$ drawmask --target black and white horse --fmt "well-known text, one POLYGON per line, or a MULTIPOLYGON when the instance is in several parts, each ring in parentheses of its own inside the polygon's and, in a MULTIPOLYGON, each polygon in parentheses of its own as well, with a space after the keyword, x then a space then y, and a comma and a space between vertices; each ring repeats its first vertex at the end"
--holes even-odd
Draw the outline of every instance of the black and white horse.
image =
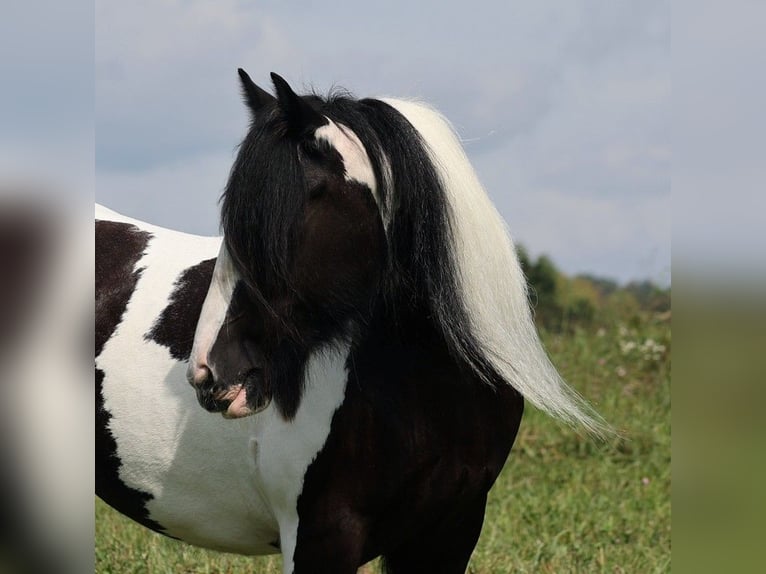
POLYGON ((239 73, 252 120, 222 198, 223 239, 198 237, 159 228, 96 208, 97 493, 113 507, 154 530, 199 546, 246 554, 284 553, 284 572, 353 572, 368 560, 383 554, 389 572, 463 572, 480 534, 488 492, 510 452, 522 415, 524 398, 553 415, 596 432, 603 428, 600 420, 560 378, 539 342, 528 305, 525 281, 503 221, 486 195, 448 122, 431 108, 411 101, 297 96, 283 79, 273 74, 276 98, 239 73))

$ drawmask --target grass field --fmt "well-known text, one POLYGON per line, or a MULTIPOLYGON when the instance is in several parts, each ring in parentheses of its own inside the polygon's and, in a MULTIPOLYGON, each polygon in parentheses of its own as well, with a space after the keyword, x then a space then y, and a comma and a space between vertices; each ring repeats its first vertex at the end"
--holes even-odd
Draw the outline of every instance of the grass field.
MULTIPOLYGON (((601 444, 582 436, 528 407, 514 449, 490 496, 483 532, 468 569, 477 574, 520 572, 568 572, 649 573, 670 571, 671 527, 670 490, 671 477, 670 384, 670 319, 653 317, 627 325, 596 327, 566 335, 542 335, 555 364, 570 383, 595 404, 602 415, 624 435, 601 444)), ((203 551, 157 535, 129 521, 96 500, 96 572, 117 574, 160 573, 281 573, 281 557, 248 558, 203 551)), ((379 572, 378 564, 374 562, 362 571, 379 572)))

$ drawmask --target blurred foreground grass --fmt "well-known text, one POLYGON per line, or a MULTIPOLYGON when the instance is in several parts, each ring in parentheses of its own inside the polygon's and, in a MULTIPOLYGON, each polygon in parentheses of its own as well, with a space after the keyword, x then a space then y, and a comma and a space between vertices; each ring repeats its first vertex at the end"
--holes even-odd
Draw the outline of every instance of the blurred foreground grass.
MULTIPOLYGON (((627 323, 587 327, 564 334, 543 334, 544 341, 559 371, 623 434, 603 444, 588 439, 529 407, 510 458, 490 495, 483 531, 468 571, 478 574, 518 572, 573 572, 646 573, 670 571, 671 527, 670 492, 671 475, 670 386, 671 315, 645 314, 627 323)), ((248 558, 204 551, 157 535, 139 526, 96 501, 96 572, 112 574, 175 573, 281 573, 281 557, 248 558)), ((379 572, 377 560, 364 571, 379 572)))
POLYGON ((673 461, 674 539, 675 562, 684 566, 684 572, 705 573, 732 572, 742 573, 763 572, 766 555, 764 520, 766 513, 766 448, 766 419, 761 411, 766 401, 764 378, 766 367, 766 284, 762 277, 720 277, 713 281, 690 273, 678 274, 688 288, 676 315, 679 343, 675 348, 674 425, 673 461))

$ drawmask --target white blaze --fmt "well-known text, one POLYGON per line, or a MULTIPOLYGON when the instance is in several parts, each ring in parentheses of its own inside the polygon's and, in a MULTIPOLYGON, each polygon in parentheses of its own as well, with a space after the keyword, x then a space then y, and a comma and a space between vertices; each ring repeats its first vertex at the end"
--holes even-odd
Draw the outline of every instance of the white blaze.
POLYGON ((216 262, 210 286, 202 308, 197 326, 189 363, 190 374, 196 379, 204 374, 204 368, 210 368, 208 361, 208 355, 224 321, 238 279, 238 275, 224 244, 222 242, 216 262))
POLYGON ((316 130, 315 137, 327 141, 341 155, 346 173, 346 179, 361 183, 369 187, 376 202, 380 203, 377 192, 377 186, 373 168, 365 147, 353 131, 347 127, 328 119, 329 123, 316 130))

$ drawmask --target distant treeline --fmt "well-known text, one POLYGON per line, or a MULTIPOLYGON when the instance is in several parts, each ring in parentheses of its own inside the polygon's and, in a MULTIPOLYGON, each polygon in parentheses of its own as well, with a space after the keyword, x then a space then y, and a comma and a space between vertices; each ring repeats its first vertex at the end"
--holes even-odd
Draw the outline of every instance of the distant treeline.
POLYGON ((517 251, 530 288, 530 298, 538 325, 552 331, 568 330, 576 326, 587 326, 591 324, 612 321, 634 322, 649 314, 669 314, 671 307, 671 289, 660 287, 648 280, 631 282, 622 286, 614 280, 585 274, 570 277, 559 271, 549 257, 542 255, 533 261, 524 247, 517 244, 517 251))

